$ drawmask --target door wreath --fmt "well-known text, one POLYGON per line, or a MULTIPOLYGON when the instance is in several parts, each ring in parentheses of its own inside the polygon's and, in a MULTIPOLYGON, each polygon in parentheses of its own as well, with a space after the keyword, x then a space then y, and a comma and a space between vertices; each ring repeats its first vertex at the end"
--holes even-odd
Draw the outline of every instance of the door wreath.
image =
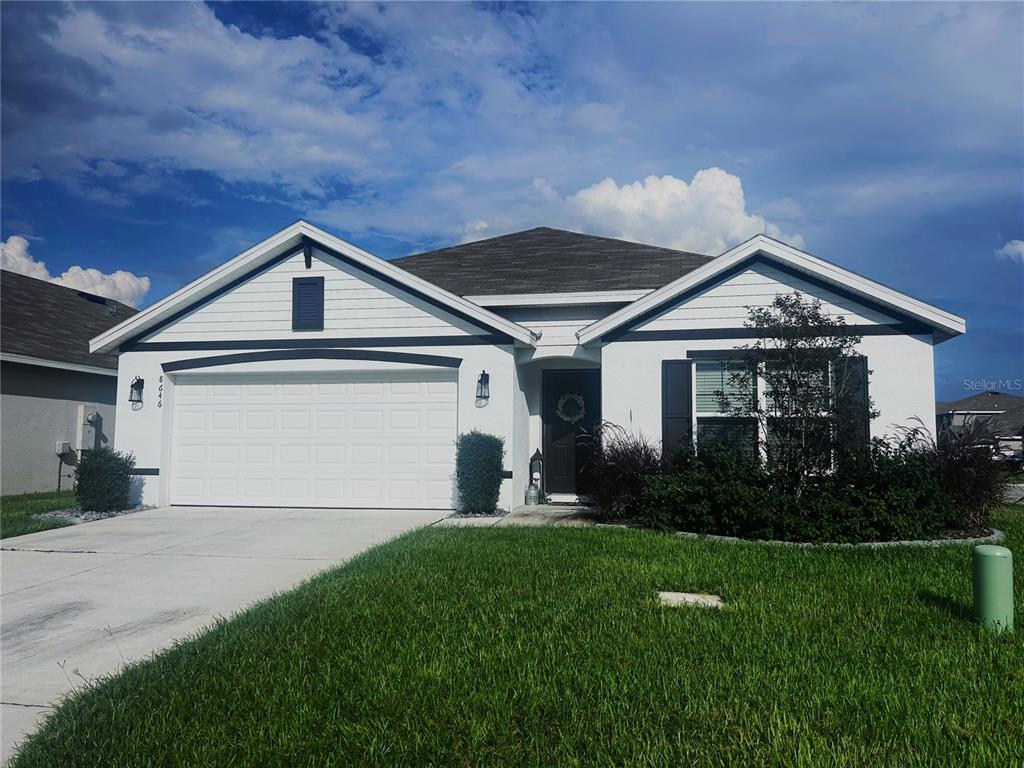
POLYGON ((576 393, 565 393, 559 399, 556 410, 556 414, 559 418, 568 423, 574 424, 582 420, 586 414, 584 397, 576 393), (566 412, 566 406, 574 402, 575 407, 570 406, 570 411, 566 412))

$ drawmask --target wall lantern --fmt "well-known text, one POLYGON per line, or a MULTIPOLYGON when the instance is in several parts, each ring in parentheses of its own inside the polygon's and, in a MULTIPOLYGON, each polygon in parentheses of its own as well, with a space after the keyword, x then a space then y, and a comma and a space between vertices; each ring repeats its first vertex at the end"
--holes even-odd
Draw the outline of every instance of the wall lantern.
POLYGON ((138 410, 142 405, 143 398, 144 380, 140 377, 136 376, 130 384, 130 388, 129 401, 132 405, 133 410, 138 410))
POLYGON ((476 407, 482 407, 486 406, 490 398, 489 375, 486 371, 481 371, 478 379, 476 391, 476 407))
POLYGON ((543 492, 543 467, 544 461, 541 453, 538 449, 533 455, 530 460, 529 466, 530 482, 527 489, 525 499, 527 506, 533 506, 539 504, 544 497, 543 492))

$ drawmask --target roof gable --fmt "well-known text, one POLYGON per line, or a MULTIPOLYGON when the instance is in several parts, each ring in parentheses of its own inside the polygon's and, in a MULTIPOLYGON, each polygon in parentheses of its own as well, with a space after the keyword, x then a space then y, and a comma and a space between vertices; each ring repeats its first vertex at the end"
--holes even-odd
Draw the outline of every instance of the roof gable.
MULTIPOLYGON (((324 252, 319 245, 311 244, 310 249, 301 249, 250 273, 246 279, 223 293, 193 305, 183 313, 149 331, 135 342, 122 345, 122 349, 165 349, 195 345, 197 338, 210 346, 223 342, 239 343, 260 341, 292 344, 307 340, 360 343, 387 338, 390 342, 397 337, 411 341, 427 337, 443 337, 457 343, 462 335, 477 338, 491 335, 487 328, 417 296, 380 278, 374 273, 324 252), (303 330, 297 337, 293 321, 294 289, 296 280, 312 280, 322 289, 321 328, 303 330)), ((509 336, 500 335, 507 344, 509 336)))
POLYGON ((838 294, 847 296, 880 313, 930 328, 942 339, 965 332, 965 323, 962 318, 925 303, 766 236, 757 235, 699 268, 581 330, 578 335, 579 343, 586 344, 620 335, 628 328, 655 317, 669 307, 757 263, 766 263, 800 278, 813 281, 838 294))
POLYGON ((93 339, 90 346, 93 350, 107 352, 176 321, 192 311, 197 304, 209 302, 236 288, 257 274, 281 262, 310 245, 328 254, 449 313, 523 343, 532 344, 535 336, 531 331, 458 296, 452 294, 308 223, 300 220, 143 311, 130 320, 93 339))
POLYGON ((89 339, 111 328, 136 314, 137 310, 123 303, 72 288, 8 271, 3 269, 0 273, 0 324, 3 330, 3 353, 76 365, 91 366, 116 370, 117 358, 111 355, 89 354, 89 339))
POLYGON ((543 227, 472 242, 393 260, 400 267, 459 295, 479 297, 500 294, 557 294, 604 291, 654 290, 711 261, 712 257, 644 244, 543 227))

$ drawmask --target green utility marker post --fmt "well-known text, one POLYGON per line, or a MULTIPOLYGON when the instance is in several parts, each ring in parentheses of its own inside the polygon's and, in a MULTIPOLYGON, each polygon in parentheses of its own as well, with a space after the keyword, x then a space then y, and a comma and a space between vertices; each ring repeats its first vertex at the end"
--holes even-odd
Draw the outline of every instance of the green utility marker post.
POLYGON ((1014 626, 1013 574, 1012 553, 1008 548, 991 545, 978 545, 973 551, 973 592, 975 617, 987 629, 999 631, 1013 631, 1014 626))

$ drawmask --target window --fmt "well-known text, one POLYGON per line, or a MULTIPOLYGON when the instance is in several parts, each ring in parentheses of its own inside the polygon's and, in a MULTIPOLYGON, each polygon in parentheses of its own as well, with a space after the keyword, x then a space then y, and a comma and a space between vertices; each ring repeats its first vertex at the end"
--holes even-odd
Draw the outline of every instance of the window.
POLYGON ((749 384, 753 382, 748 376, 746 383, 736 377, 744 373, 739 363, 715 360, 713 361, 699 361, 696 366, 696 409, 698 413, 724 413, 732 411, 735 407, 748 408, 752 401, 752 386, 745 389, 744 384, 749 384))
POLYGON ((810 397, 819 401, 823 410, 828 407, 830 395, 829 363, 820 361, 808 361, 793 365, 785 365, 781 363, 769 363, 762 384, 765 396, 765 409, 770 413, 781 415, 791 412, 797 404, 796 400, 806 398, 809 391, 806 387, 808 383, 812 386, 810 397))
POLYGON ((752 451, 757 451, 757 423, 755 418, 734 415, 733 410, 750 408, 756 395, 754 377, 746 376, 740 362, 724 360, 698 360, 695 367, 695 384, 696 436, 698 445, 715 444, 752 451))
POLYGON ((832 398, 829 365, 827 361, 805 358, 767 363, 762 382, 766 420, 766 458, 770 464, 790 464, 796 456, 802 466, 814 466, 818 472, 826 472, 831 468, 833 439, 829 410, 832 398))
POLYGON ((699 446, 714 443, 756 451, 763 446, 765 458, 770 461, 780 460, 782 445, 797 443, 814 453, 820 445, 822 466, 825 470, 844 455, 863 451, 869 443, 870 423, 866 358, 855 356, 832 362, 809 360, 796 364, 793 370, 781 369, 777 363, 758 376, 742 376, 744 363, 735 351, 694 353, 695 360, 663 360, 662 433, 666 451, 695 443, 699 446), (803 408, 795 408, 793 395, 804 392, 803 382, 813 381, 820 396, 821 418, 797 418, 794 413, 807 413, 803 408), (849 435, 832 435, 835 426, 828 416, 843 407, 856 417, 849 435), (759 401, 767 418, 760 424, 756 416, 736 415, 736 410, 752 409, 759 401), (830 446, 838 445, 837 455, 832 457, 830 446))
POLYGON ((324 277, 319 277, 293 278, 292 285, 293 289, 292 302, 292 329, 298 331, 322 331, 324 327, 324 277))

